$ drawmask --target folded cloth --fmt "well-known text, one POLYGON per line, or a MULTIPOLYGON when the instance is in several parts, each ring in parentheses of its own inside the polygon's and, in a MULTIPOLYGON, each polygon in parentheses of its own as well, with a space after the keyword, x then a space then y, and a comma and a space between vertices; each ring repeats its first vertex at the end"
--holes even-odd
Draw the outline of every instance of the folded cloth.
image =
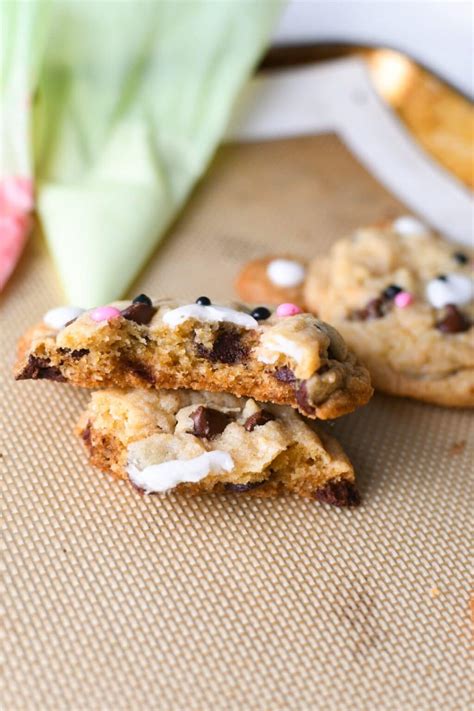
MULTIPOLYGON (((2 3, 2 18, 7 38, 14 35, 18 25, 23 32, 17 41, 24 49, 31 27, 33 45, 41 41, 44 51, 29 62, 39 70, 30 93, 35 95, 32 115, 38 206, 41 221, 69 301, 85 307, 119 298, 145 262, 205 168, 226 127, 234 99, 262 51, 280 6, 280 1, 235 3, 200 0, 189 2, 105 2, 89 3, 49 1, 47 12, 37 13, 44 3, 2 3)), ((21 75, 25 59, 20 51, 5 67, 12 86, 15 76, 21 75)), ((10 98, 2 93, 2 105, 10 98)))

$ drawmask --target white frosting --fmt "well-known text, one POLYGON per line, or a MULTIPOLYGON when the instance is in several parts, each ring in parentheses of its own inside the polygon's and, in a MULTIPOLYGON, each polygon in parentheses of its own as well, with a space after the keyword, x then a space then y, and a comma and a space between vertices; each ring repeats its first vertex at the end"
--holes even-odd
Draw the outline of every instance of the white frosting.
POLYGON ((434 308, 442 308, 448 304, 461 305, 467 304, 474 299, 474 281, 467 276, 455 273, 450 273, 446 275, 446 280, 436 278, 429 281, 426 287, 426 298, 434 308))
POLYGON ((410 236, 427 234, 430 230, 423 222, 412 216, 401 216, 394 221, 392 225, 395 232, 402 236, 410 236))
POLYGON ((280 354, 286 355, 294 359, 298 363, 302 360, 305 354, 305 350, 300 345, 280 334, 275 333, 265 340, 265 344, 260 350, 258 356, 258 360, 264 363, 271 364, 276 362, 280 354))
POLYGON ((147 493, 163 493, 175 487, 181 483, 197 483, 211 473, 218 474, 232 471, 234 463, 230 454, 225 451, 215 450, 206 452, 199 456, 186 460, 172 460, 149 466, 140 471, 133 463, 128 463, 127 470, 132 482, 147 493))
POLYGON ((60 330, 70 321, 76 318, 86 311, 82 308, 71 306, 59 306, 61 307, 54 308, 48 311, 43 317, 43 322, 48 326, 56 330, 60 330))
POLYGON ((172 328, 175 328, 184 322, 190 319, 194 319, 204 322, 228 322, 247 329, 256 329, 259 323, 250 314, 225 307, 212 305, 204 306, 195 303, 173 309, 166 312, 163 317, 163 322, 172 328))
POLYGON ((303 265, 296 261, 285 259, 277 259, 270 262, 267 267, 267 275, 272 283, 280 287, 295 287, 299 285, 304 281, 305 275, 305 269, 303 265))

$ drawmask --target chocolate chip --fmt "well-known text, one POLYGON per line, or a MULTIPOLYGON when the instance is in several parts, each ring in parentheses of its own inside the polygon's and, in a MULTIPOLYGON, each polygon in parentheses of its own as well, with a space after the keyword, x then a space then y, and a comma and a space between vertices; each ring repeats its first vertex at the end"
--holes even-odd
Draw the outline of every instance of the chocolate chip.
POLYGON ((384 299, 377 297, 368 302, 364 309, 356 310, 351 314, 351 320, 363 321, 373 319, 377 319, 383 317, 386 312, 386 300, 384 303, 384 299))
POLYGON ((337 481, 329 481, 326 485, 314 492, 314 496, 318 501, 339 507, 354 507, 360 505, 360 497, 354 483, 345 479, 337 481))
POLYGON ((16 380, 29 379, 41 379, 50 380, 58 382, 66 382, 66 378, 62 374, 59 368, 55 366, 50 366, 50 358, 40 358, 36 356, 30 355, 27 364, 21 373, 16 376, 16 380))
POLYGON ((92 425, 90 420, 86 423, 86 427, 82 430, 81 435, 81 437, 85 444, 89 451, 92 445, 91 436, 92 425))
POLYGON ((245 360, 248 354, 248 348, 242 345, 240 334, 236 331, 229 329, 220 329, 213 344, 212 349, 208 349, 201 344, 197 344, 196 348, 198 355, 207 359, 213 362, 219 362, 229 364, 239 363, 245 360))
POLYGON ((142 302, 134 302, 121 312, 122 317, 141 325, 148 325, 158 309, 149 304, 142 302))
POLYGON ((443 318, 436 323, 436 328, 444 333, 453 334, 467 331, 471 326, 470 320, 465 317, 463 313, 459 311, 455 305, 450 304, 445 307, 445 314, 443 318))
POLYGON ((198 437, 211 440, 223 432, 226 427, 232 420, 231 416, 221 411, 203 406, 199 406, 190 416, 194 424, 192 434, 198 437))
POLYGON ((287 366, 283 366, 276 369, 273 375, 279 382, 293 383, 297 380, 292 370, 287 366))
POLYGON ((204 296, 201 296, 196 299, 196 304, 203 306, 209 306, 211 305, 211 301, 208 297, 204 296))
POLYGON ((380 318, 384 316, 383 303, 382 299, 376 298, 369 301, 365 308, 366 313, 367 315, 367 319, 371 319, 380 318))
POLYGON ((256 308, 251 312, 251 316, 256 320, 259 321, 268 319, 271 315, 271 313, 269 309, 261 306, 256 308))
POLYGON ((296 400, 300 409, 304 412, 309 415, 314 415, 315 409, 309 402, 306 382, 304 380, 296 391, 296 400))
POLYGON ((236 493, 244 493, 248 491, 252 490, 261 486, 264 484, 266 480, 260 480, 262 481, 251 482, 244 484, 239 484, 229 483, 225 484, 225 490, 229 492, 236 493))
POLYGON ((268 422, 276 419, 273 414, 266 410, 261 409, 252 415, 250 415, 244 423, 244 427, 247 431, 251 432, 256 428, 254 427, 262 426, 268 422))
POLYGON ((70 354, 70 357, 75 360, 78 360, 85 356, 90 352, 88 348, 84 348, 82 349, 72 350, 70 354))
POLYGON ((75 360, 79 360, 90 352, 89 349, 83 348, 85 349, 80 349, 72 350, 68 348, 58 348, 58 353, 63 355, 67 355, 75 360))
POLYGON ((139 295, 133 299, 133 303, 142 303, 147 305, 148 306, 152 306, 152 301, 148 296, 144 294, 139 295))
POLYGON ((154 384, 155 382, 155 378, 153 369, 147 364, 141 361, 137 361, 123 356, 120 359, 120 365, 123 369, 131 371, 142 380, 147 383, 154 384))
POLYGON ((454 252, 453 257, 458 264, 464 265, 468 263, 469 259, 467 255, 461 252, 454 252))
POLYGON ((391 284, 384 290, 382 294, 384 298, 389 300, 394 299, 396 295, 402 291, 402 288, 397 285, 393 284, 391 284))
POLYGON ((444 282, 447 282, 447 276, 444 274, 439 274, 441 275, 437 275, 436 278, 437 279, 444 282))

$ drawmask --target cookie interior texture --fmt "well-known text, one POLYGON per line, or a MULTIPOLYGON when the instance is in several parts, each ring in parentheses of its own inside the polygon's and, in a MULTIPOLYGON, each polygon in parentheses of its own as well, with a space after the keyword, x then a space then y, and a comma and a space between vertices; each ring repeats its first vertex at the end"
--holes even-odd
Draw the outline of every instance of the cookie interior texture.
POLYGON ((231 470, 217 474, 211 473, 197 483, 180 483, 175 490, 197 493, 214 491, 241 493, 254 496, 272 496, 288 492, 342 506, 358 504, 353 467, 336 440, 308 423, 290 408, 258 403, 252 399, 238 398, 231 395, 205 392, 140 390, 104 390, 93 393, 89 405, 76 430, 87 446, 91 461, 94 465, 121 478, 128 478, 131 465, 141 469, 174 459, 189 460, 205 452, 223 451, 231 455, 233 466, 231 470))
POLYGON ((259 400, 292 406, 309 417, 322 419, 338 417, 366 403, 372 394, 369 375, 333 328, 309 314, 301 313, 288 318, 278 318, 274 313, 267 319, 258 322, 250 317, 251 308, 233 304, 224 320, 211 322, 205 319, 205 305, 200 311, 170 326, 169 316, 194 306, 171 300, 160 300, 150 306, 119 302, 113 305, 120 313, 118 318, 97 322, 86 312, 62 328, 52 328, 43 322, 32 329, 21 339, 16 370, 17 379, 49 379, 85 387, 126 387, 207 390, 254 397, 259 400))
POLYGON ((361 229, 351 236, 336 243, 328 256, 311 262, 305 288, 305 297, 308 307, 336 325, 348 344, 368 367, 375 387, 384 391, 449 406, 474 406, 474 305, 472 300, 454 307, 454 312, 464 321, 463 330, 456 332, 445 332, 439 326, 449 313, 449 308, 435 308, 426 297, 428 285, 437 279, 449 279, 451 274, 472 277, 473 252, 463 247, 458 247, 427 231, 416 234, 400 235, 391 226, 361 229), (384 297, 384 291, 392 284, 413 295, 413 302, 408 308, 397 308, 393 301, 384 297))

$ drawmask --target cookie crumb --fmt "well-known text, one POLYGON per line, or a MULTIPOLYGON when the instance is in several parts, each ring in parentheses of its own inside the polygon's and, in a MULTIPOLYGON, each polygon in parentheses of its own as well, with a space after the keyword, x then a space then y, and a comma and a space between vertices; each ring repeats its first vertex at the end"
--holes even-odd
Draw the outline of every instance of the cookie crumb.
POLYGON ((465 448, 467 443, 466 440, 461 440, 452 443, 449 449, 449 454, 453 456, 459 455, 463 452, 465 448))

